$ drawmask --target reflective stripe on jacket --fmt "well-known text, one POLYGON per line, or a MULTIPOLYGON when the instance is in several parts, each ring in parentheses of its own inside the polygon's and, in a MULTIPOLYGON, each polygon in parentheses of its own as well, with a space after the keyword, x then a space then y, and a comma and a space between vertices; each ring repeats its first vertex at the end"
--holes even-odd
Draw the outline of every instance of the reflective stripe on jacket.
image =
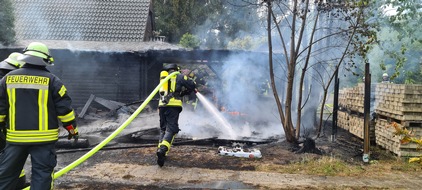
POLYGON ((169 79, 168 85, 169 83, 169 93, 168 93, 171 97, 168 102, 169 103, 165 104, 161 101, 160 100, 159 105, 160 107, 167 106, 175 106, 182 107, 181 93, 183 89, 184 88, 185 88, 190 91, 191 91, 195 90, 196 86, 194 81, 190 79, 186 76, 182 74, 178 74, 173 76, 169 79))
POLYGON ((26 143, 41 143, 57 141, 59 130, 59 121, 63 123, 73 122, 75 119, 75 115, 71 105, 71 98, 68 96, 67 91, 60 79, 43 67, 28 66, 24 65, 21 69, 15 70, 6 75, 0 82, 0 122, 8 122, 7 134, 6 139, 9 143, 19 144, 26 143))

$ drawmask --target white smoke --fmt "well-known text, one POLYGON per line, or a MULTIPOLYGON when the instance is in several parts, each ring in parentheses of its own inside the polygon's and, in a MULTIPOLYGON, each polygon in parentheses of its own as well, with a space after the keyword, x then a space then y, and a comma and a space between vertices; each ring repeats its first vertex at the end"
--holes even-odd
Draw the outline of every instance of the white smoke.
POLYGON ((226 139, 233 139, 231 130, 233 130, 237 139, 246 138, 256 138, 265 139, 283 135, 284 133, 278 114, 272 92, 270 90, 267 95, 263 95, 261 89, 261 85, 269 80, 269 73, 267 67, 267 62, 261 57, 252 57, 247 54, 238 54, 231 57, 225 61, 219 74, 221 81, 211 87, 217 96, 219 107, 213 109, 220 109, 220 113, 211 113, 208 111, 198 111, 194 112, 184 109, 180 116, 179 125, 182 135, 190 135, 200 138, 207 138, 216 137, 226 139), (216 119, 216 114, 225 117, 230 124, 231 129, 227 129, 227 127, 216 119), (225 110, 221 110, 223 106, 225 110))

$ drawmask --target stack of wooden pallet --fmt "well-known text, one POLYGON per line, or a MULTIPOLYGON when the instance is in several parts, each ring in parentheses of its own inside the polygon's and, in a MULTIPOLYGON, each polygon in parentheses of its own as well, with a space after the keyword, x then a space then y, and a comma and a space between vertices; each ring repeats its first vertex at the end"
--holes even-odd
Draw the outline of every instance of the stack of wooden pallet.
POLYGON ((420 150, 418 150, 416 144, 407 144, 405 145, 400 143, 400 136, 394 136, 395 130, 392 123, 396 123, 400 127, 405 128, 410 131, 417 138, 421 138, 422 134, 422 85, 385 84, 378 84, 375 91, 376 97, 376 107, 375 111, 377 114, 376 126, 375 127, 376 143, 400 156, 417 156, 421 154, 420 150))
POLYGON ((350 103, 349 99, 347 99, 351 96, 349 95, 353 88, 344 88, 340 90, 339 91, 338 103, 339 107, 337 114, 338 115, 337 119, 337 123, 338 127, 345 129, 347 132, 349 129, 349 116, 348 111, 350 103))
POLYGON ((364 118, 362 114, 350 114, 349 117, 349 132, 362 139, 364 138, 364 118))
POLYGON ((351 93, 350 91, 350 95, 349 99, 351 100, 350 103, 350 109, 352 112, 363 113, 364 111, 364 85, 363 83, 359 83, 357 86, 353 87, 351 93))
POLYGON ((349 110, 351 111, 363 113, 364 95, 364 84, 359 82, 358 86, 357 86, 350 88, 346 88, 339 91, 339 105, 340 109, 345 110, 349 110))
POLYGON ((337 123, 338 127, 345 129, 347 132, 349 129, 349 117, 348 113, 344 111, 338 110, 337 119, 337 123))
MULTIPOLYGON (((364 138, 364 84, 360 82, 357 86, 350 88, 346 88, 339 91, 339 107, 337 122, 338 126, 348 131, 358 137, 362 139, 364 138)), ((370 136, 372 141, 375 141, 375 127, 372 125, 370 125, 370 136)))

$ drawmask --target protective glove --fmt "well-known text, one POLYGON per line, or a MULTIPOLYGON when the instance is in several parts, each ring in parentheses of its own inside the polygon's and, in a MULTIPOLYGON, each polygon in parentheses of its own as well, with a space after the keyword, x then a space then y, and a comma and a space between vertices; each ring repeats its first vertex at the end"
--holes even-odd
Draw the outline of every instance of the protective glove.
POLYGON ((76 126, 76 124, 70 124, 66 126, 63 127, 68 131, 69 135, 68 133, 68 140, 72 139, 72 138, 76 139, 74 140, 77 141, 79 137, 78 130, 76 126))

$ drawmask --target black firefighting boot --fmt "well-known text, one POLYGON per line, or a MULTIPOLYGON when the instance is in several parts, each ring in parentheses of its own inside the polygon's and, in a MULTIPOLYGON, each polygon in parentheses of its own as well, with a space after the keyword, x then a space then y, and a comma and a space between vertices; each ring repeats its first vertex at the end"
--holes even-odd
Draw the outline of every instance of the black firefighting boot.
POLYGON ((30 183, 26 181, 26 177, 24 169, 21 172, 20 176, 19 176, 17 185, 16 190, 20 190, 25 188, 31 185, 30 184, 30 183))
POLYGON ((157 164, 161 167, 163 166, 166 159, 166 153, 168 150, 168 149, 165 145, 161 145, 157 150, 156 155, 157 153, 157 164))
POLYGON ((167 155, 173 142, 174 138, 177 135, 170 131, 166 131, 164 135, 163 140, 161 141, 157 150, 157 164, 161 167, 163 166, 167 155))

